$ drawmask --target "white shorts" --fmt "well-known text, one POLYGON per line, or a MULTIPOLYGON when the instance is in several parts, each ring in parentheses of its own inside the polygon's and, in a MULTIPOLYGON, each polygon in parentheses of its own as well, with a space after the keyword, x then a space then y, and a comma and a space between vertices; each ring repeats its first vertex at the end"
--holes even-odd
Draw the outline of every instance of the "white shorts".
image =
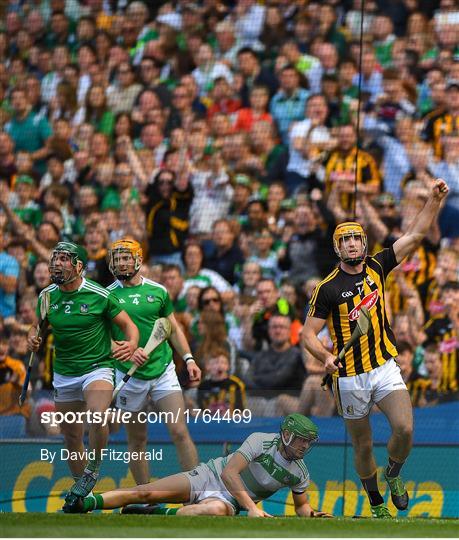
POLYGON ((80 377, 66 376, 56 373, 54 373, 53 381, 54 393, 54 402, 60 402, 85 401, 83 393, 86 387, 92 382, 102 380, 114 384, 114 369, 110 368, 99 368, 80 377))
MULTIPOLYGON (((165 371, 160 377, 150 380, 144 380, 133 377, 131 377, 121 390, 116 399, 116 406, 123 410, 131 412, 137 412, 143 410, 149 395, 154 402, 155 402, 174 392, 181 392, 181 387, 176 374, 174 361, 171 361, 165 371)), ((116 369, 116 383, 118 384, 126 374, 116 369)))
POLYGON ((182 473, 187 476, 190 482, 190 504, 197 504, 207 499, 211 498, 218 499, 224 502, 230 510, 230 515, 234 515, 240 512, 237 502, 231 494, 230 494, 221 480, 217 478, 210 468, 206 464, 202 463, 192 470, 182 473))
POLYGON ((406 389, 399 367, 393 357, 382 365, 369 372, 353 376, 333 378, 333 383, 332 387, 339 414, 340 414, 346 419, 357 419, 362 418, 368 415, 373 404, 377 403, 393 391, 397 390, 406 389))

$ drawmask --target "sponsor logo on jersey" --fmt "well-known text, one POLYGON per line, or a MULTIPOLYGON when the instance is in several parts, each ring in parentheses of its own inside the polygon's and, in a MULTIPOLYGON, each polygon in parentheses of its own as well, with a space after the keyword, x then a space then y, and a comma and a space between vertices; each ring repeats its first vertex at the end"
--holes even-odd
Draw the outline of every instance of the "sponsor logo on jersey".
POLYGON ((129 298, 140 298, 141 296, 140 294, 136 293, 137 294, 133 294, 129 295, 129 298))
POLYGON ((363 298, 361 302, 349 313, 349 320, 353 321, 357 320, 360 314, 360 309, 364 306, 369 310, 375 305, 379 297, 379 293, 377 289, 363 298))
POLYGON ((155 298, 155 296, 153 295, 147 295, 147 297, 146 297, 148 302, 150 303, 154 302, 155 298))
POLYGON ((455 337, 442 341, 439 345, 439 349, 440 353, 446 354, 451 353, 455 351, 459 344, 459 343, 455 337))
POLYGON ((71 300, 69 301, 62 301, 62 304, 65 305, 72 305, 75 303, 71 300))
POLYGON ((80 312, 83 313, 87 313, 89 310, 89 306, 86 304, 81 304, 80 307, 80 312))
POLYGON ((429 303, 428 309, 429 311, 432 315, 442 313, 445 309, 445 307, 443 303, 439 301, 434 301, 434 300, 429 303))

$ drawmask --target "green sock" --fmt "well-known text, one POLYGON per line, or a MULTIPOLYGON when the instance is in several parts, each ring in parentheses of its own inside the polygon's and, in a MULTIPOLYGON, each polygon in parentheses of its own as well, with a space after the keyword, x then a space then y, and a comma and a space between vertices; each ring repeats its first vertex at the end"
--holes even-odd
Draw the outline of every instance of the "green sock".
POLYGON ((155 508, 152 513, 158 515, 176 515, 179 508, 155 508))
POLYGON ((95 497, 96 502, 95 509, 103 509, 104 507, 104 503, 103 496, 100 494, 96 494, 95 497))
POLYGON ((83 511, 90 511, 95 509, 96 504, 96 500, 94 495, 89 495, 83 499, 83 511))
POLYGON ((83 510, 86 511, 90 511, 98 509, 103 509, 103 505, 104 503, 102 495, 98 494, 99 495, 88 495, 90 496, 84 498, 83 503, 83 510))

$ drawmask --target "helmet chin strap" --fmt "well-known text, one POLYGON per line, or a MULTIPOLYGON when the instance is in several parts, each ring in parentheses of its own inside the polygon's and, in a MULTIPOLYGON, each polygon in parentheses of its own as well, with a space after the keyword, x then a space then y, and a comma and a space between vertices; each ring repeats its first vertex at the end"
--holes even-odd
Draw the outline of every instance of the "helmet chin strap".
POLYGON ((295 456, 293 456, 289 447, 292 442, 294 438, 294 434, 290 432, 290 436, 288 440, 285 437, 283 432, 281 432, 281 438, 284 448, 284 450, 288 460, 296 460, 295 456))
POLYGON ((134 272, 129 274, 116 275, 117 279, 121 281, 127 281, 131 279, 137 275, 140 269, 140 268, 138 269, 134 269, 134 272))
POLYGON ((350 266, 356 266, 363 262, 364 258, 362 257, 356 257, 358 258, 353 258, 343 259, 343 261, 344 263, 349 265, 350 266))

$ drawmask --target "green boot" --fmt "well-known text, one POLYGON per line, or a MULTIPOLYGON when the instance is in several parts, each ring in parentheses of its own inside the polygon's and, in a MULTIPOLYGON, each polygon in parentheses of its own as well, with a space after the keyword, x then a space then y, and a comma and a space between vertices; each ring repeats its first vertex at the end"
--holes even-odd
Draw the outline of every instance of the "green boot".
POLYGON ((392 517, 387 507, 383 502, 382 504, 374 506, 370 505, 372 517, 374 518, 385 519, 389 519, 392 517))
POLYGON ((406 510, 408 506, 409 501, 409 497, 405 486, 403 481, 400 476, 394 477, 388 477, 384 472, 384 476, 389 486, 391 493, 391 498, 394 505, 398 510, 406 510))

